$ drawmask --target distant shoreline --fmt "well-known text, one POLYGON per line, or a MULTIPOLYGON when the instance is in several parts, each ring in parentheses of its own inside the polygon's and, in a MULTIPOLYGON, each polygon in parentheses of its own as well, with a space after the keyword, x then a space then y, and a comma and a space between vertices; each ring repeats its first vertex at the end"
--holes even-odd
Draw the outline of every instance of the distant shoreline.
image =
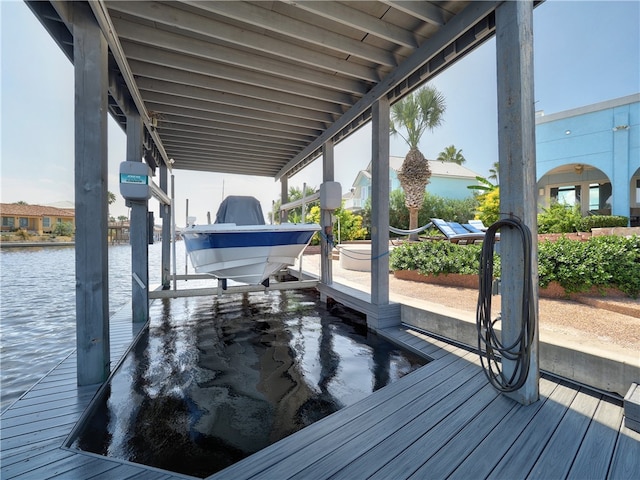
POLYGON ((54 247, 75 246, 75 242, 48 242, 50 241, 42 242, 24 242, 4 241, 0 241, 0 248, 35 247, 54 247))

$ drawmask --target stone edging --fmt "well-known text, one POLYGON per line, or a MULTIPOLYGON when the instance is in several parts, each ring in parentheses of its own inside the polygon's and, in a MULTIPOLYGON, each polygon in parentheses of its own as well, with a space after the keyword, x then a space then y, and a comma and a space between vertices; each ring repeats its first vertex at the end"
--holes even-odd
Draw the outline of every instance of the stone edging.
MULTIPOLYGON (((393 272, 394 276, 399 279, 414 281, 447 286, 477 289, 479 288, 478 276, 469 274, 451 274, 429 275, 423 275, 414 270, 398 270, 393 272)), ((595 297, 604 298, 610 297, 617 298, 628 298, 626 294, 615 288, 610 288, 600 289, 593 287, 589 290, 585 292, 567 294, 563 287, 556 282, 551 282, 550 285, 544 288, 539 288, 539 296, 544 298, 559 299, 568 299, 577 300, 582 302, 584 298, 591 298, 595 297)))

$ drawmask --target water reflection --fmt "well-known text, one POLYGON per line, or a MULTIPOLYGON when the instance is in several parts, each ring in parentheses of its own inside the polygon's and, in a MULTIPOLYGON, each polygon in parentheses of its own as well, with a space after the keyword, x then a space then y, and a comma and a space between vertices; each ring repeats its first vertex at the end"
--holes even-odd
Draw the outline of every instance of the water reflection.
POLYGON ((150 328, 119 369, 94 416, 74 443, 77 448, 195 476, 207 476, 251 454, 396 380, 424 363, 423 359, 399 350, 392 345, 360 328, 342 321, 322 307, 315 292, 285 291, 255 294, 230 295, 217 298, 190 298, 167 300, 152 304, 150 328))

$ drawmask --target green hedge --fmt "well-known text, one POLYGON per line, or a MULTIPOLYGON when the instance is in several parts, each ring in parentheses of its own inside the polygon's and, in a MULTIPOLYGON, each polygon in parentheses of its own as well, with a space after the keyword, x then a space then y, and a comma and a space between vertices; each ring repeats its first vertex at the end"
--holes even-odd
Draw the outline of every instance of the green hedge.
POLYGON ((622 227, 626 227, 628 224, 628 217, 623 216, 601 215, 593 215, 591 216, 583 217, 578 224, 578 230, 582 232, 590 232, 592 228, 622 227))
POLYGON ((627 238, 619 236, 598 236, 590 238, 587 242, 575 241, 562 238, 555 242, 544 242, 539 245, 539 280, 540 286, 545 287, 552 281, 557 281, 568 293, 584 291, 593 286, 597 288, 615 287, 632 297, 636 298, 640 292, 640 237, 634 236, 627 238))
MULTIPOLYGON (((481 245, 460 245, 444 241, 425 241, 427 242, 406 243, 392 250, 390 254, 390 269, 395 270, 414 270, 424 275, 434 275, 455 273, 460 274, 478 274, 480 262, 481 245)), ((500 271, 499 256, 494 254, 494 274, 499 277, 500 271)))
MULTIPOLYGON (((569 240, 563 237, 555 242, 544 241, 538 245, 539 285, 545 288, 551 281, 557 281, 568 293, 585 291, 594 286, 598 288, 615 287, 635 299, 640 293, 640 237, 598 236, 585 242, 569 240)), ((432 242, 408 243, 395 248, 390 254, 390 269, 395 270, 415 270, 424 275, 456 273, 465 274, 478 274, 481 245, 459 245, 443 241, 432 242)), ((494 255, 494 274, 497 278, 500 274, 500 266, 499 255, 494 255)))

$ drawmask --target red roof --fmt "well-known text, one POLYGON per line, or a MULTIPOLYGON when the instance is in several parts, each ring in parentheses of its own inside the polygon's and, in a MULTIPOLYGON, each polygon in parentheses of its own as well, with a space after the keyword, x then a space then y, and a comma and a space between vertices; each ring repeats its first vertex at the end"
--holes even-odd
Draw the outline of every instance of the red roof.
POLYGON ((25 217, 75 217, 75 213, 74 210, 66 209, 62 209, 54 207, 37 205, 27 205, 11 203, 0 203, 0 213, 2 216, 25 217))

